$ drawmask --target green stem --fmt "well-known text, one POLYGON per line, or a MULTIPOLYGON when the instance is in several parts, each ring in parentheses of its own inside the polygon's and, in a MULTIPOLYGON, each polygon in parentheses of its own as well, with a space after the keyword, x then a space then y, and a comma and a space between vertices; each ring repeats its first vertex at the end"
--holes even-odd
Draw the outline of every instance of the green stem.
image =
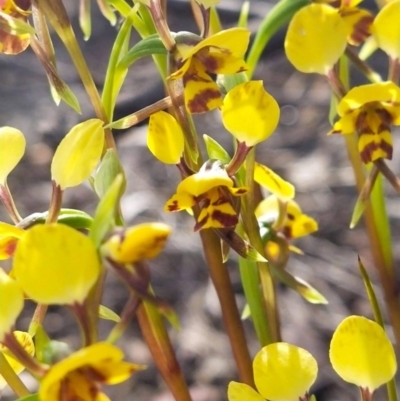
MULTIPOLYGON (((40 8, 45 14, 50 21, 53 27, 64 44, 69 53, 83 84, 97 116, 100 119, 106 124, 108 123, 107 117, 103 107, 99 93, 75 36, 69 17, 61 0, 35 0, 39 5, 40 8)), ((115 142, 110 129, 105 129, 105 138, 107 148, 116 148, 115 142)))
POLYGON ((12 368, 6 358, 2 352, 0 352, 0 374, 16 395, 20 398, 27 396, 31 393, 29 391, 20 378, 12 368))
POLYGON ((200 235, 211 278, 219 300, 221 307, 224 323, 238 371, 240 381, 254 387, 252 365, 252 361, 249 353, 246 339, 237 306, 228 271, 226 266, 223 262, 221 251, 220 241, 216 235, 212 230, 201 230, 200 235))

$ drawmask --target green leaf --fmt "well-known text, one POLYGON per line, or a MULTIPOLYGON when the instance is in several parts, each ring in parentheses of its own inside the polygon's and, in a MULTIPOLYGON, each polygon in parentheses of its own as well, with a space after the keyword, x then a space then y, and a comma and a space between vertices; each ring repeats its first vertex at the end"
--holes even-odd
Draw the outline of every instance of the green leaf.
POLYGON ((105 320, 108 320, 113 321, 117 323, 121 320, 120 318, 115 312, 108 308, 102 305, 100 305, 99 308, 99 317, 105 320))
POLYGON ((267 44, 273 35, 282 27, 287 23, 288 23, 295 13, 301 8, 309 4, 310 0, 281 0, 270 10, 262 22, 258 30, 252 46, 251 47, 247 60, 248 68, 247 75, 249 79, 251 79, 260 57, 267 44))
POLYGON ((111 185, 108 190, 102 198, 96 210, 95 215, 90 233, 90 237, 98 248, 100 245, 104 238, 115 224, 115 219, 119 211, 119 201, 123 193, 125 180, 123 174, 118 174, 111 185))
POLYGON ((34 393, 36 394, 31 394, 27 396, 18 399, 15 401, 39 401, 39 397, 38 393, 34 393))
POLYGON ((247 28, 249 14, 250 6, 250 1, 246 0, 248 1, 244 1, 241 8, 237 26, 240 27, 247 28))
POLYGON ((203 137, 206 147, 206 149, 209 159, 214 160, 220 160, 223 164, 227 164, 230 162, 231 158, 224 148, 215 140, 209 136, 207 135, 203 135, 203 137))
POLYGON ((117 68, 123 69, 127 69, 135 62, 139 59, 144 57, 149 56, 156 54, 166 55, 167 51, 163 43, 158 34, 153 34, 143 39, 131 48, 127 53, 120 61, 117 68))
POLYGON ((94 178, 94 188, 96 193, 100 199, 103 198, 117 176, 117 175, 121 174, 123 178, 123 185, 121 189, 123 194, 126 188, 126 184, 125 173, 115 150, 113 149, 108 149, 105 154, 101 162, 99 167, 96 172, 94 178))

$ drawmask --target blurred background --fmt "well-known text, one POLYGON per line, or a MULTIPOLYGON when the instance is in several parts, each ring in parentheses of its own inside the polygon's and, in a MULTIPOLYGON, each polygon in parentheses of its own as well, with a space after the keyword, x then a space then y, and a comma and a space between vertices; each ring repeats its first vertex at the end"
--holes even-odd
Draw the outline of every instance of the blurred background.
MULTIPOLYGON (((331 127, 328 121, 330 94, 329 86, 322 76, 300 74, 287 62, 283 49, 284 29, 271 42, 264 53, 254 78, 264 80, 265 87, 279 102, 281 109, 281 121, 274 135, 258 147, 258 161, 269 166, 296 186, 297 200, 305 212, 319 221, 319 232, 295 243, 306 253, 302 256, 292 254, 288 266, 290 272, 306 280, 320 291, 329 301, 329 305, 310 305, 295 292, 278 284, 280 307, 284 340, 306 348, 318 359, 320 371, 313 389, 319 400, 358 399, 357 389, 340 381, 330 366, 328 358, 329 340, 338 323, 351 313, 371 317, 371 312, 357 266, 357 253, 361 256, 374 282, 376 278, 362 221, 354 231, 348 228, 353 207, 357 197, 353 178, 342 136, 325 136, 331 127)), ((167 214, 163 212, 163 204, 174 192, 180 177, 178 170, 155 160, 146 147, 146 123, 123 132, 115 132, 119 154, 126 171, 128 186, 122 201, 123 214, 130 225, 146 221, 163 221, 173 227, 173 233, 165 251, 151 264, 153 285, 158 296, 171 304, 179 316, 183 329, 171 332, 179 360, 192 392, 194 401, 225 401, 227 383, 237 378, 228 340, 224 332, 218 301, 209 278, 198 235, 193 232, 193 220, 185 214, 167 214)), ((46 77, 38 60, 30 49, 19 56, 0 56, 0 125, 13 126, 23 131, 28 141, 27 151, 21 163, 9 177, 9 185, 22 216, 47 210, 51 194, 50 163, 55 149, 62 138, 75 124, 95 116, 64 46, 54 37, 59 72, 80 100, 83 115, 78 115, 65 105, 56 106, 51 99, 46 77)), ((121 385, 108 389, 113 400, 170 401, 171 396, 156 371, 135 322, 119 343, 129 360, 148 365, 148 369, 121 385)), ((163 87, 150 58, 137 62, 131 70, 119 99, 115 117, 120 118, 164 97, 163 87)), ((101 91, 108 59, 117 30, 101 17, 93 0, 93 32, 89 42, 79 41, 97 85, 101 91)), ((70 343, 74 347, 79 347, 79 333, 72 316, 63 308, 51 307, 44 324, 52 338, 70 343)), ((217 112, 195 117, 199 135, 207 134, 217 139, 232 153, 232 139, 222 126, 219 116, 217 112)), ((172 31, 189 30, 197 32, 187 0, 168 0, 169 22, 172 31)), ((92 214, 98 201, 87 184, 66 191, 63 207, 80 209, 92 214)), ((103 300, 104 305, 119 313, 128 297, 124 285, 110 274, 103 300)), ((400 210, 397 197, 387 185, 387 206, 393 230, 395 260, 400 260, 400 210)), ((224 27, 235 26, 242 1, 238 0, 221 0, 220 12, 224 27)), ((249 26, 254 35, 260 22, 275 2, 263 0, 251 0, 251 15, 249 26)), ((228 265, 240 310, 245 304, 239 277, 236 255, 232 252, 228 265)), ((77 23, 78 1, 67 1, 66 5, 75 25, 77 37, 83 38, 77 23)), ((27 328, 34 306, 29 301, 18 325, 19 330, 27 328)), ((252 355, 259 351, 250 320, 245 323, 252 355)), ((394 172, 400 172, 399 144, 395 133, 394 161, 389 164, 394 172)), ((374 65, 386 76, 387 62, 381 53, 375 57, 374 65)), ((102 321, 101 332, 104 339, 112 324, 102 321)), ((13 400, 10 390, 4 389, 2 399, 13 400)), ((0 208, 0 220, 10 222, 8 216, 0 208)), ((377 392, 377 400, 386 398, 385 390, 377 392)), ((364 82, 358 75, 354 74, 354 83, 364 82)), ((24 374, 24 380, 33 385, 29 374, 24 374)), ((132 45, 139 40, 133 36, 132 45)))

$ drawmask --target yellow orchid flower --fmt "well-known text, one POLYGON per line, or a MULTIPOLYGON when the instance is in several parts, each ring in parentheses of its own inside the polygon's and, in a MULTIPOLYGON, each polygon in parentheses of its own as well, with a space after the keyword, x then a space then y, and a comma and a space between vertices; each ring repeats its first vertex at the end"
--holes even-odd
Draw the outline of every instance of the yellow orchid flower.
POLYGON ((171 232, 171 228, 167 225, 162 223, 144 223, 129 228, 113 235, 102 245, 102 253, 116 262, 124 264, 130 263, 134 263, 140 260, 155 258, 162 250, 171 232))
POLYGON ((201 210, 194 229, 197 230, 208 228, 215 228, 234 227, 238 222, 238 216, 232 203, 231 196, 239 196, 244 194, 248 191, 248 187, 235 187, 233 181, 228 175, 219 162, 215 162, 211 165, 208 163, 204 164, 198 173, 192 175, 186 178, 178 185, 176 193, 165 205, 165 211, 170 212, 174 212, 189 209, 198 204, 200 205, 201 210))
MULTIPOLYGON (((18 331, 14 331, 13 333, 17 340, 24 349, 29 355, 33 356, 35 352, 35 348, 34 343, 31 336, 26 332, 18 331)), ((26 367, 17 359, 15 357, 6 346, 0 344, 0 351, 5 357, 9 363, 11 367, 15 372, 17 374, 21 373, 26 367)), ((0 374, 0 390, 4 388, 8 384, 0 374)))
POLYGON ((30 15, 31 0, 0 0, 0 53, 15 55, 25 50, 29 46, 30 40, 30 32, 23 32, 25 27, 24 26, 28 16, 30 15))
POLYGON ((359 386, 362 390, 367 391, 371 394, 379 387, 392 379, 396 373, 397 367, 396 357, 393 346, 383 328, 375 322, 360 316, 350 316, 343 320, 336 329, 331 340, 329 355, 333 368, 340 377, 344 380, 359 386))
POLYGON ((18 283, 6 274, 4 270, 0 268, 0 305, 7 305, 7 308, 2 307, 0 311, 0 341, 2 341, 5 335, 10 332, 16 320, 23 308, 24 302, 24 295, 18 283))
POLYGON ((9 258, 13 256, 16 247, 19 239, 25 234, 25 230, 24 230, 13 225, 8 224, 0 221, 0 260, 4 260, 9 258))
POLYGON ((400 125, 400 88, 392 82, 384 82, 365 85, 353 88, 342 99, 339 104, 337 109, 340 119, 335 123, 331 133, 349 134, 357 131, 359 139, 358 146, 362 161, 366 163, 372 162, 380 158, 392 159, 393 143, 391 133, 391 125, 400 125))
POLYGON ((52 366, 41 382, 39 392, 39 399, 53 401, 73 400, 86 401, 109 401, 109 399, 101 390, 100 385, 106 384, 111 385, 117 384, 126 380, 135 372, 144 369, 144 366, 130 363, 123 361, 123 354, 120 349, 110 344, 99 342, 76 352, 52 366))
POLYGON ((182 79, 184 86, 185 103, 189 112, 194 113, 202 113, 216 108, 222 106, 222 97, 218 86, 212 79, 209 74, 232 74, 247 70, 247 66, 243 59, 245 53, 249 42, 250 33, 247 29, 241 28, 233 28, 219 32, 205 39, 193 46, 185 44, 177 44, 178 53, 177 57, 178 70, 171 74, 168 78, 173 80, 182 79))
POLYGON ((279 121, 280 111, 278 104, 274 98, 264 89, 262 81, 250 81, 236 86, 225 96, 222 109, 222 120, 225 127, 239 142, 245 143, 247 147, 252 147, 268 138, 274 131, 279 121))
MULTIPOLYGON (((301 237, 315 232, 318 228, 317 222, 309 216, 303 213, 299 205, 293 200, 289 200, 286 204, 286 208, 284 211, 285 215, 276 229, 283 234, 285 238, 289 240, 301 237)), ((260 203, 257 207, 255 212, 258 219, 263 222, 274 223, 278 220, 280 210, 278 197, 275 195, 271 195, 260 202, 260 203)))
POLYGON ((272 401, 295 401, 308 399, 308 391, 316 379, 318 371, 317 363, 314 357, 307 351, 299 347, 283 342, 279 342, 268 345, 260 350, 254 358, 253 365, 254 379, 258 392, 253 389, 249 386, 243 383, 231 382, 228 388, 228 401, 265 401, 265 399, 272 401))

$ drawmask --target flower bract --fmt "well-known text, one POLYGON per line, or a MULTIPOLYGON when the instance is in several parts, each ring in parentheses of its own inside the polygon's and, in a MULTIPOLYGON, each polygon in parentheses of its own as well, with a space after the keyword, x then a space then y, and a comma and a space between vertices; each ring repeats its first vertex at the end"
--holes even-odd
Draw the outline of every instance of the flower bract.
POLYGON ((343 320, 336 329, 331 340, 329 356, 333 367, 337 374, 344 380, 372 392, 379 387, 392 379, 395 374, 397 367, 396 357, 393 346, 382 327, 375 322, 360 316, 350 316, 343 320))
POLYGON ((36 302, 44 304, 67 304, 82 303, 91 288, 96 281, 100 272, 100 264, 95 246, 87 236, 65 225, 59 224, 36 225, 28 230, 18 243, 14 258, 13 272, 18 282, 26 294, 36 302))
POLYGON ((52 366, 42 381, 39 390, 39 398, 43 400, 60 401, 64 400, 95 401, 108 401, 109 399, 101 390, 100 385, 105 384, 111 385, 120 383, 128 379, 134 372, 144 369, 144 366, 133 364, 123 361, 123 354, 120 349, 110 344, 100 342, 80 350, 52 366))
POLYGON ((300 9, 293 17, 289 25, 285 41, 285 50, 288 58, 295 68, 304 73, 312 73, 327 74, 345 51, 349 32, 346 24, 335 8, 325 4, 311 4, 300 9))
POLYGON ((162 251, 171 232, 171 228, 165 224, 161 223, 145 223, 128 228, 123 232, 114 234, 106 241, 102 247, 102 251, 107 257, 111 258, 115 262, 124 264, 129 263, 133 263, 140 260, 154 258, 162 251))
POLYGON ((359 139, 358 146, 361 158, 365 164, 381 158, 391 159, 393 151, 393 143, 390 129, 392 125, 400 125, 400 88, 392 82, 384 82, 364 85, 352 88, 342 99, 339 104, 337 109, 340 119, 335 123, 331 133, 351 134, 349 133, 357 132, 359 139))
POLYGON ((230 90, 224 99, 222 110, 222 120, 225 127, 239 142, 243 142, 249 147, 253 146, 269 137, 274 131, 279 121, 280 113, 279 107, 275 99, 264 89, 262 81, 251 81, 238 85, 230 90))
POLYGON ((233 28, 219 32, 205 39, 193 46, 178 43, 178 51, 177 60, 179 67, 177 71, 170 75, 169 79, 183 79, 185 100, 186 107, 190 113, 200 113, 217 108, 222 105, 222 97, 218 86, 212 79, 209 74, 232 74, 245 71, 247 67, 243 59, 245 53, 249 42, 250 33, 247 29, 241 28, 233 28))
POLYGON ((176 193, 165 205, 166 212, 174 212, 189 209, 198 204, 201 210, 196 222, 195 229, 234 227, 238 222, 238 216, 232 204, 231 195, 235 196, 239 196, 244 194, 248 191, 248 187, 235 187, 233 181, 219 163, 213 163, 211 166, 207 163, 202 166, 199 172, 186 178, 178 185, 176 193))

